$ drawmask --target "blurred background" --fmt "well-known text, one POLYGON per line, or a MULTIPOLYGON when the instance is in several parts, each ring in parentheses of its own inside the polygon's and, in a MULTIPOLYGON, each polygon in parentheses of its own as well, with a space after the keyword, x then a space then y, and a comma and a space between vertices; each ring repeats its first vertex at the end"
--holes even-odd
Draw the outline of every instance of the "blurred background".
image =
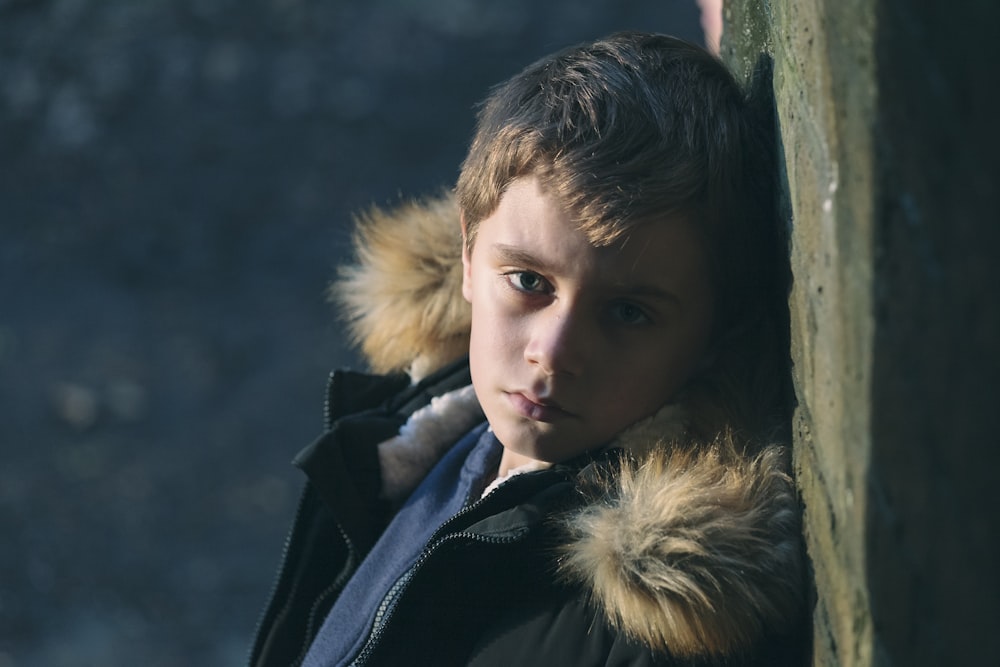
POLYGON ((620 29, 660 31, 702 42, 696 0, 352 0, 0 0, 0 666, 243 665, 251 635, 272 583, 301 481, 289 460, 321 429, 323 391, 330 368, 356 364, 323 292, 346 250, 352 212, 439 191, 453 184, 471 132, 475 105, 490 87, 551 50, 620 29))

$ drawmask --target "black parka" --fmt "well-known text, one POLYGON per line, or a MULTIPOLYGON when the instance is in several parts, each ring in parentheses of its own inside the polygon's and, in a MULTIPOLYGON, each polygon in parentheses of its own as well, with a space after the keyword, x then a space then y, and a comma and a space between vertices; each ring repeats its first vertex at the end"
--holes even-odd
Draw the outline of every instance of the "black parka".
MULTIPOLYGON (((741 665, 781 665, 795 659, 805 610, 800 510, 784 450, 778 443, 749 447, 735 433, 721 433, 715 442, 697 441, 687 428, 686 404, 680 399, 617 434, 605 453, 513 477, 447 524, 412 571, 362 656, 368 665, 741 665)), ((443 453, 484 417, 470 382, 467 360, 472 312, 462 293, 462 244, 457 203, 450 195, 390 211, 373 211, 356 230, 357 264, 344 268, 334 290, 349 319, 351 332, 371 367, 394 374, 376 376, 341 371, 330 376, 325 432, 295 460, 309 478, 286 548, 282 568, 252 650, 252 665, 286 667, 300 663, 340 592, 402 504, 443 453)))
MULTIPOLYGON (((360 665, 539 665, 694 665, 785 664, 793 647, 788 641, 758 641, 749 652, 720 659, 707 656, 682 660, 648 647, 612 625, 584 588, 558 573, 566 528, 556 519, 584 503, 586 477, 603 475, 616 465, 615 456, 601 456, 518 476, 453 517, 436 533, 402 583, 400 591, 379 617, 356 663, 360 665)), ((285 551, 284 561, 269 604, 261 620, 250 661, 254 667, 299 665, 338 595, 391 518, 393 509, 381 496, 377 445, 395 434, 410 415, 436 397, 470 382, 465 361, 450 365, 415 386, 403 375, 371 376, 348 372, 333 373, 329 384, 326 431, 294 461, 309 477, 285 551)))

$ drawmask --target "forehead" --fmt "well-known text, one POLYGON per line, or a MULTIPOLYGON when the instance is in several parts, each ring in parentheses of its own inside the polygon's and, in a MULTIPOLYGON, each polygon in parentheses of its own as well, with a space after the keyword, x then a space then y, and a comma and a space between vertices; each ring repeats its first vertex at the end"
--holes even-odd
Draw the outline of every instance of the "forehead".
POLYGON ((494 213, 482 222, 477 242, 494 260, 554 274, 584 278, 591 283, 614 287, 632 287, 644 285, 675 291, 692 291, 701 283, 708 283, 707 261, 701 237, 694 225, 681 217, 670 217, 636 226, 610 245, 595 246, 553 197, 540 188, 535 178, 524 178, 511 184, 494 213))

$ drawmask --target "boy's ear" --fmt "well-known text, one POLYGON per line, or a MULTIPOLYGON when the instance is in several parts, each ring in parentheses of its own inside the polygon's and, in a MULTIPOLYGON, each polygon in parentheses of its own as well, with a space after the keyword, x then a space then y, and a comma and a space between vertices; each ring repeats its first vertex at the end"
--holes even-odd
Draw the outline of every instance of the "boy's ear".
POLYGON ((467 240, 467 226, 464 211, 460 215, 460 220, 462 235, 462 262, 463 266, 462 287, 462 293, 464 298, 471 303, 472 299, 471 270, 471 260, 467 240))

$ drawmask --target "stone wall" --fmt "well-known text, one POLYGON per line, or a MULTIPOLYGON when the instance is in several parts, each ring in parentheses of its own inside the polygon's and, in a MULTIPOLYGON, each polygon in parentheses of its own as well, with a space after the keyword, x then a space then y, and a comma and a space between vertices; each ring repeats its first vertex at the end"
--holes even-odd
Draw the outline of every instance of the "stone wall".
POLYGON ((998 282, 996 200, 998 133, 993 123, 998 43, 985 32, 1000 19, 1000 6, 989 2, 965 3, 961 10, 932 0, 730 0, 725 10, 723 57, 746 77, 762 59, 773 59, 773 92, 784 162, 783 178, 793 280, 790 302, 795 409, 795 470, 805 506, 806 539, 815 574, 814 665, 898 665, 987 664, 998 654, 996 624, 1000 607, 996 521, 988 488, 999 461, 997 436, 987 430, 989 412, 999 394, 990 382, 1000 371, 1000 311, 991 292, 998 282))

